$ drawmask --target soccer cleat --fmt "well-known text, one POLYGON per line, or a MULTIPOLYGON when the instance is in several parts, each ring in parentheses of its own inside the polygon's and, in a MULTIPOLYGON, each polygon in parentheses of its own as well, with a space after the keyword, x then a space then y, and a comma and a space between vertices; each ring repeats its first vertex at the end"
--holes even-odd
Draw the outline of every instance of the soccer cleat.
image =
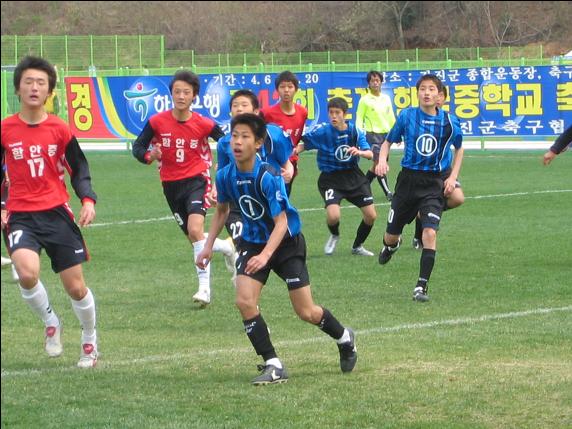
POLYGON ((263 373, 252 380, 252 384, 256 386, 271 384, 277 384, 284 383, 288 381, 288 376, 285 368, 280 369, 272 365, 258 365, 258 370, 263 373))
POLYGON ((12 263, 11 259, 3 256, 1 256, 1 266, 11 265, 10 264, 12 263))
POLYGON ((45 332, 45 350, 49 357, 59 357, 63 351, 63 347, 61 341, 61 337, 62 327, 60 323, 60 326, 50 326, 46 327, 45 332))
POLYGON ((236 261, 238 257, 238 253, 236 251, 234 243, 231 237, 229 237, 225 240, 230 244, 232 251, 228 254, 224 254, 225 263, 227 270, 235 275, 236 275, 236 261))
POLYGON ((328 255, 332 255, 335 250, 336 247, 339 240, 339 236, 337 235, 333 235, 332 233, 328 239, 325 245, 324 250, 325 254, 328 255))
POLYGON ((338 345, 339 352, 340 356, 340 365, 341 371, 345 373, 350 372, 354 369, 357 361, 357 349, 355 343, 355 334, 351 328, 347 328, 350 337, 350 341, 345 343, 339 344, 338 345))
POLYGON ((398 243, 394 246, 396 247, 391 248, 388 246, 384 245, 379 255, 378 260, 379 264, 386 264, 391 258, 393 254, 394 253, 399 249, 401 242, 401 238, 400 236, 398 243))
POLYGON ((78 368, 92 368, 96 366, 98 356, 97 347, 95 344, 87 343, 82 344, 82 349, 79 360, 77 364, 78 368))
POLYGON ((414 289, 413 294, 413 300, 416 301, 421 302, 425 302, 429 301, 429 298, 426 291, 423 287, 419 286, 414 289))
POLYGON ((201 307, 206 307, 209 303, 210 305, 210 294, 208 291, 204 290, 199 290, 198 292, 193 295, 193 301, 199 303, 201 307))
POLYGON ((352 248, 352 251, 351 251, 353 255, 366 256, 374 256, 374 253, 364 248, 363 245, 360 245, 360 246, 356 248, 352 248))
POLYGON ((386 195, 387 201, 390 202, 391 202, 393 198, 393 194, 392 192, 388 192, 386 195))
POLYGON ((421 250, 423 249, 423 245, 421 239, 413 238, 412 243, 412 247, 417 250, 421 250))

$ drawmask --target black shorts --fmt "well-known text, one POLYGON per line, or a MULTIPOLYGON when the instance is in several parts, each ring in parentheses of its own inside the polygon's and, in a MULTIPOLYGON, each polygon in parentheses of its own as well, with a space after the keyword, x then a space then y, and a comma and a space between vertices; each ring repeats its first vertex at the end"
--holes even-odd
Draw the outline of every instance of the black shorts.
POLYGON ((242 219, 242 215, 240 209, 235 206, 234 203, 230 203, 230 211, 227 219, 225 223, 226 230, 232 239, 237 248, 242 235, 243 225, 242 219))
POLYGON ((421 217, 423 228, 431 228, 438 230, 445 200, 443 194, 443 180, 440 173, 417 171, 404 168, 398 175, 395 191, 388 217, 387 229, 387 233, 394 235, 400 235, 405 225, 413 221, 419 211, 421 217))
POLYGON ((245 274, 244 270, 249 259, 257 255, 262 251, 266 244, 261 244, 253 243, 242 240, 239 247, 239 255, 236 264, 238 275, 246 275, 266 285, 271 270, 286 282, 288 290, 292 290, 304 287, 310 284, 309 275, 306 263, 306 245, 304 235, 301 233, 293 237, 288 237, 284 239, 274 253, 265 267, 254 274, 245 274))
POLYGON ((319 191, 325 203, 325 207, 334 204, 339 205, 344 198, 354 205, 360 208, 373 204, 373 199, 370 184, 361 170, 357 167, 349 170, 343 170, 330 173, 321 173, 318 180, 318 185, 319 191))
POLYGON ((30 249, 40 254, 44 248, 51 261, 52 270, 57 273, 89 260, 89 254, 79 228, 74 222, 72 212, 66 204, 49 210, 33 212, 14 212, 10 214, 7 227, 8 237, 8 249, 10 254, 19 249, 30 249))
POLYGON ((175 219, 186 236, 188 233, 188 216, 191 214, 197 214, 206 215, 206 205, 207 179, 202 175, 198 175, 190 178, 169 182, 162 182, 164 194, 175 219))
POLYGON ((376 165, 378 163, 381 146, 385 140, 387 133, 382 133, 366 132, 366 140, 369 144, 373 153, 373 161, 376 165))

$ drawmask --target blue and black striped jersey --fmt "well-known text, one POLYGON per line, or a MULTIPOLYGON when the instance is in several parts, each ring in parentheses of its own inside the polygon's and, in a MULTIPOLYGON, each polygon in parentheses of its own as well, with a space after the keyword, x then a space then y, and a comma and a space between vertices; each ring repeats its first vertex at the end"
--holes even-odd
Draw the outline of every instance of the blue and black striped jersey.
MULTIPOLYGON (((273 124, 266 124, 266 137, 264 143, 258 151, 258 155, 262 161, 267 162, 273 166, 279 172, 281 167, 287 162, 292 153, 292 145, 290 137, 279 127, 273 124)), ((234 162, 234 157, 230 143, 231 139, 230 133, 218 140, 217 147, 217 171, 229 164, 234 162)))
POLYGON ((218 202, 223 203, 233 202, 241 211, 243 223, 242 239, 248 242, 263 244, 267 242, 274 227, 274 218, 285 210, 288 222, 288 234, 293 237, 301 232, 301 222, 297 210, 290 204, 282 177, 273 168, 270 164, 260 161, 257 156, 252 172, 240 172, 235 163, 231 162, 222 169, 217 172, 216 181, 218 196, 218 202))
POLYGON ((459 121, 457 117, 440 109, 435 116, 428 115, 419 108, 407 108, 400 113, 395 124, 386 138, 390 143, 404 142, 404 153, 401 166, 413 170, 437 172, 446 170, 451 167, 452 159, 452 152, 449 147, 461 148, 462 142, 462 133, 459 121))
POLYGON ((352 122, 347 122, 348 128, 341 132, 329 123, 324 123, 302 136, 305 150, 317 149, 317 162, 319 170, 326 173, 343 170, 352 169, 358 165, 360 157, 349 155, 346 150, 352 146, 357 147, 361 150, 369 150, 371 149, 365 138, 365 133, 358 129, 352 122))

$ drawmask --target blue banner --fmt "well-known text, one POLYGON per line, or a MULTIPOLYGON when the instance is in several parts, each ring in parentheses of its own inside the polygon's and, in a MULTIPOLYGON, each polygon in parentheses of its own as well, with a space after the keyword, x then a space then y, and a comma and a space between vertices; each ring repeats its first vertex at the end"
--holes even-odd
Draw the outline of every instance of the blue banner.
MULTIPOLYGON (((404 108, 419 105, 415 85, 420 76, 432 72, 442 79, 450 94, 443 109, 453 113, 460 119, 465 136, 484 137, 517 137, 552 136, 559 135, 572 121, 572 66, 523 66, 391 72, 384 72, 383 92, 392 99, 396 115, 404 108)), ((168 89, 172 76, 138 76, 134 77, 122 77, 94 78, 92 82, 103 120, 111 133, 120 137, 132 137, 138 135, 147 121, 152 115, 172 108, 173 104, 168 89)), ((344 97, 349 103, 347 119, 354 120, 359 99, 367 90, 366 73, 346 72, 324 72, 320 73, 297 73, 301 86, 295 100, 308 109, 307 129, 328 121, 326 102, 333 97, 344 97)), ((192 109, 211 118, 228 131, 230 119, 229 101, 232 93, 239 89, 249 89, 258 95, 262 107, 278 103, 278 95, 274 87, 275 74, 211 74, 200 76, 201 88, 192 109)))

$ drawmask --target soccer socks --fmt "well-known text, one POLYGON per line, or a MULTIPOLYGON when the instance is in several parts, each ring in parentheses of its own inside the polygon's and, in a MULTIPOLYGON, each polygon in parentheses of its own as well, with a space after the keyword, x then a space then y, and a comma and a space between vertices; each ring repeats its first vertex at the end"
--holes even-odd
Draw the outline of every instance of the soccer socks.
POLYGON ((417 284, 418 287, 422 287, 425 292, 427 291, 427 284, 429 280, 434 266, 436 254, 436 250, 423 248, 420 261, 420 269, 419 278, 417 284))
MULTIPOLYGON (((225 255, 231 255, 234 251, 233 247, 232 246, 229 241, 216 238, 213 244, 213 251, 222 253, 225 255)), ((205 241, 208 236, 207 232, 206 234, 205 232, 205 241)), ((204 248, 204 244, 203 242, 203 246, 204 248)))
MULTIPOLYGON (((201 269, 195 265, 198 277, 199 287, 199 291, 207 291, 210 295, 210 263, 203 269, 201 269)), ((194 260, 196 260, 199 253, 203 250, 206 240, 204 239, 192 243, 194 252, 194 260)))
POLYGON ((73 311, 80 322, 82 329, 82 343, 96 344, 96 332, 95 328, 96 320, 96 311, 94 298, 90 289, 88 288, 87 293, 82 299, 78 301, 71 299, 73 311))
POLYGON ((277 357, 275 350, 271 342, 268 328, 260 313, 255 317, 248 320, 243 320, 245 331, 257 354, 261 356, 266 361, 277 357))
POLYGON ((50 306, 48 296, 43 284, 39 279, 38 282, 32 289, 25 289, 20 286, 21 297, 25 300, 34 313, 38 315, 44 323, 46 327, 50 326, 54 326, 58 327, 60 324, 59 320, 57 316, 50 306))
POLYGON ((331 234, 335 236, 339 236, 339 227, 340 223, 338 221, 336 224, 332 225, 327 225, 329 230, 331 234))
POLYGON ((386 175, 382 175, 384 176, 377 176, 377 180, 383 191, 386 196, 386 198, 388 194, 391 193, 386 175))
POLYGON ((373 223, 372 225, 368 225, 362 220, 359 226, 357 231, 355 240, 353 244, 353 248, 355 249, 362 245, 365 241, 369 235, 373 227, 373 223))
POLYGON ((345 329, 336 318, 332 315, 328 309, 322 307, 323 311, 323 316, 319 323, 317 324, 318 328, 336 340, 342 339, 345 329))

